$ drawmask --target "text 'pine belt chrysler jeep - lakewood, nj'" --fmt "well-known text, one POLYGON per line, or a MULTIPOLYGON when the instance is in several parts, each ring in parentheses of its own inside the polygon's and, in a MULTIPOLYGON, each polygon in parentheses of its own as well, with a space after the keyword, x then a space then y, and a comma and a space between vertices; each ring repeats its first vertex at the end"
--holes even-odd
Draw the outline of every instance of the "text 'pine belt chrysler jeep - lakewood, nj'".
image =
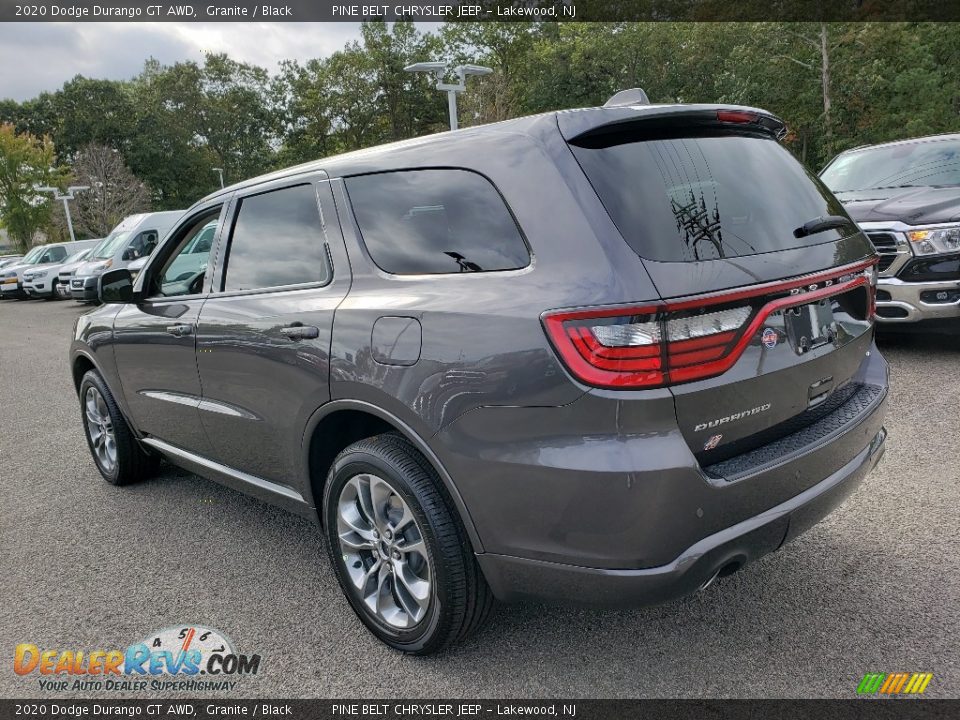
POLYGON ((409 653, 427 654, 467 635, 484 621, 494 600, 544 599, 613 606, 661 602, 696 591, 799 535, 843 501, 883 455, 888 369, 872 340, 876 253, 836 199, 779 144, 784 123, 761 109, 711 105, 649 105, 636 91, 601 108, 555 112, 411 140, 322 160, 230 186, 196 203, 165 237, 134 281, 126 268, 103 273, 99 290, 104 306, 80 318, 69 355, 90 450, 102 476, 118 486, 153 472, 160 458, 320 521, 339 584, 362 621, 381 641, 409 653), (213 226, 207 260, 185 273, 177 257, 213 226))
POLYGON ((837 156, 821 173, 822 179, 837 195, 850 215, 865 232, 880 254, 876 317, 879 328, 900 331, 932 331, 960 334, 960 133, 925 137, 852 149, 837 156))

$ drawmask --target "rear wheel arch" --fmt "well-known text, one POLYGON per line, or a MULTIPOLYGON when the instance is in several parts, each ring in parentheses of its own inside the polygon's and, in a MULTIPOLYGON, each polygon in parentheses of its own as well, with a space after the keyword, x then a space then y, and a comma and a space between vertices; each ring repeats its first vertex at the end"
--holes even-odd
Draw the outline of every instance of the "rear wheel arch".
POLYGON ((329 470, 338 454, 354 442, 384 433, 395 432, 405 437, 420 453, 435 470, 448 494, 473 546, 475 552, 482 553, 482 545, 468 511, 452 479, 438 458, 423 439, 408 425, 395 416, 369 403, 353 400, 335 400, 318 409, 309 420, 303 439, 303 460, 307 473, 308 489, 311 495, 310 502, 316 510, 318 518, 322 525, 322 498, 329 470))

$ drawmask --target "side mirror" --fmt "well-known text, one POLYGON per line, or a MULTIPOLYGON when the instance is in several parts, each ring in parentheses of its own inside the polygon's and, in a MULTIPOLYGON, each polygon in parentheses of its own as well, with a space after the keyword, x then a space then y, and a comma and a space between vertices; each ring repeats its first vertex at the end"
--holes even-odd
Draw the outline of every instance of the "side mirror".
POLYGON ((121 259, 127 261, 135 259, 138 255, 135 249, 131 247, 127 247, 122 254, 121 259))
POLYGON ((99 278, 98 295, 100 301, 105 304, 128 303, 134 302, 133 279, 129 270, 124 268, 104 272, 99 278))

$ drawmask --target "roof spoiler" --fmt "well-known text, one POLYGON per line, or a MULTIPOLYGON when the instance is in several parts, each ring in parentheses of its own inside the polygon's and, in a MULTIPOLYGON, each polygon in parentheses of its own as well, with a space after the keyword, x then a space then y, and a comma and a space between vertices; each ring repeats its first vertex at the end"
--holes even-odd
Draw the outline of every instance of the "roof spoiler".
POLYGON ((605 108, 622 107, 638 105, 649 105, 650 103, 648 96, 642 88, 631 88, 616 93, 605 102, 603 106, 605 108))
POLYGON ((667 106, 649 105, 645 106, 615 107, 603 109, 601 118, 599 110, 582 114, 558 115, 560 130, 567 142, 582 146, 601 146, 632 141, 628 138, 678 137, 688 132, 721 129, 750 134, 760 133, 782 140, 786 134, 786 124, 779 118, 759 109, 734 106, 696 105, 681 105, 667 106))

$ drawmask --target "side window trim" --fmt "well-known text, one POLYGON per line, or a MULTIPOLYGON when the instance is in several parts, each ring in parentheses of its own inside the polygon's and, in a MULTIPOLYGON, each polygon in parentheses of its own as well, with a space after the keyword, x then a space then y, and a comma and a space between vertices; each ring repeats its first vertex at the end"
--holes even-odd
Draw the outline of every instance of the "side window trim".
POLYGON ((220 235, 216 266, 211 294, 218 298, 236 297, 325 288, 333 284, 337 273, 330 244, 331 240, 327 228, 331 220, 326 216, 320 196, 320 187, 331 184, 325 171, 320 172, 283 178, 275 182, 255 186, 236 193, 230 202, 229 215, 224 218, 219 231, 220 235), (323 236, 323 256, 328 272, 325 280, 240 290, 225 290, 226 275, 229 270, 229 256, 236 224, 243 200, 272 192, 307 185, 313 189, 316 200, 318 215, 323 236))

